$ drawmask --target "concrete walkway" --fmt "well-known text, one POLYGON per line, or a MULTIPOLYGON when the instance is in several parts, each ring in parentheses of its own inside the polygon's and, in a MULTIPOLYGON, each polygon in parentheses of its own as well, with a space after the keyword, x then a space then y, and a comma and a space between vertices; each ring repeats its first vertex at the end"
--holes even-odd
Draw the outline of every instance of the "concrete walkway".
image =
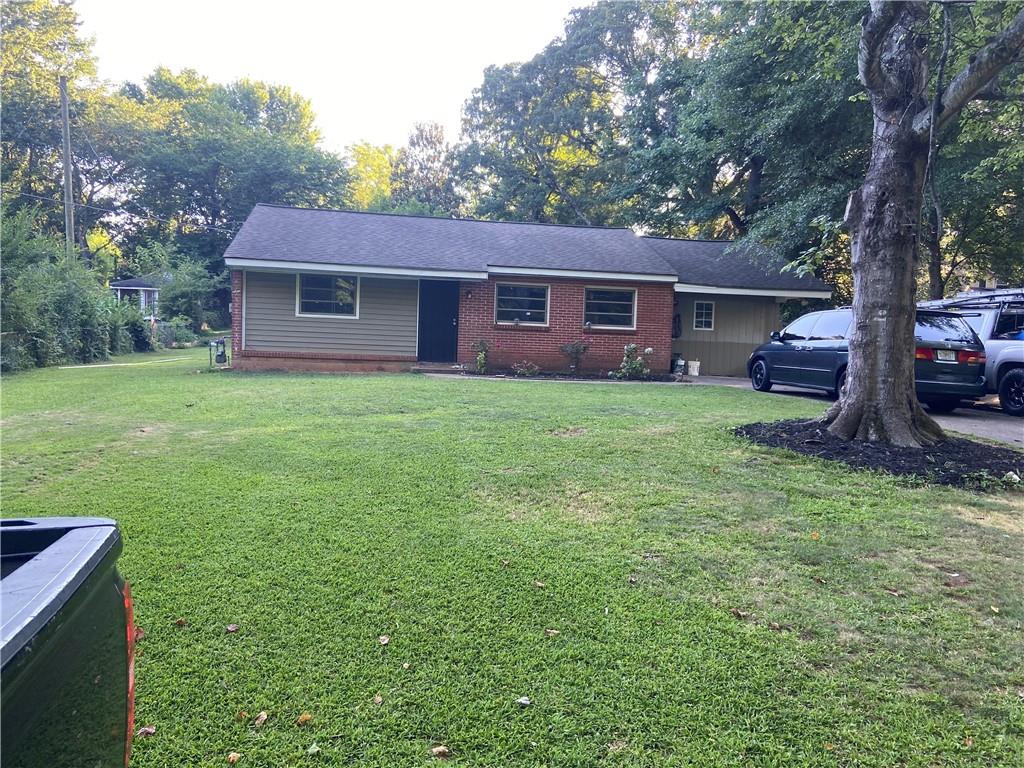
MULTIPOLYGON (((1024 419, 1005 415, 1000 408, 996 396, 992 395, 971 405, 966 405, 949 414, 932 414, 944 429, 1005 443, 1017 447, 1024 447, 1024 419)), ((701 376, 686 379, 692 384, 713 385, 750 389, 751 385, 748 379, 735 377, 701 376)), ((819 400, 825 403, 831 401, 822 393, 776 384, 769 393, 760 393, 772 396, 798 397, 819 400)))

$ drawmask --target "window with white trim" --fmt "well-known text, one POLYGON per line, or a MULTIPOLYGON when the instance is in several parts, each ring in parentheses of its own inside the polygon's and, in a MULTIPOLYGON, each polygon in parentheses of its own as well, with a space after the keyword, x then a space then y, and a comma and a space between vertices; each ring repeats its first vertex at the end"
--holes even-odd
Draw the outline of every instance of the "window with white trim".
POLYGON ((495 287, 495 323, 504 324, 547 325, 548 318, 549 289, 548 285, 497 283, 495 287))
POLYGON ((359 278, 355 276, 346 276, 307 274, 298 274, 296 285, 297 294, 296 303, 296 315, 313 315, 337 317, 358 317, 359 278))
POLYGON ((629 329, 635 329, 636 289, 608 288, 585 288, 584 323, 594 327, 603 327, 629 329))
POLYGON ((693 330, 714 330, 714 316, 715 302, 694 301, 693 330))

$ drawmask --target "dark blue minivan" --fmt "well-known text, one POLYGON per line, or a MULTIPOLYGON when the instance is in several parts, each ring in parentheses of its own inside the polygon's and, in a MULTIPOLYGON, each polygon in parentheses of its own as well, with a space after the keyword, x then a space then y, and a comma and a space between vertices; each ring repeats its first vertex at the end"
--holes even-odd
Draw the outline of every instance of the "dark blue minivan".
MULTIPOLYGON (((852 309, 842 308, 803 315, 780 332, 772 332, 771 341, 754 350, 748 361, 747 369, 753 388, 760 391, 768 391, 775 383, 824 391, 834 396, 841 390, 845 379, 848 356, 848 341, 852 319, 852 309)), ((958 313, 918 309, 916 320, 915 378, 918 400, 937 413, 952 411, 963 401, 980 398, 985 392, 984 372, 985 356, 983 345, 967 322, 958 313)))

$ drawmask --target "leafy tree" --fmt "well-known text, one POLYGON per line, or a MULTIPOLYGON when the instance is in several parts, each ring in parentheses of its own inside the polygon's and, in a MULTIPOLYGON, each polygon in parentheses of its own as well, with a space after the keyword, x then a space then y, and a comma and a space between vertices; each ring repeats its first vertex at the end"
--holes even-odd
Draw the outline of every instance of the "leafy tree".
POLYGON ((199 333, 210 316, 210 309, 216 292, 223 280, 210 274, 202 263, 187 259, 181 261, 168 271, 166 278, 160 281, 159 312, 164 319, 186 318, 192 331, 199 333))
POLYGON ((389 145, 376 146, 367 142, 361 142, 348 147, 348 164, 350 180, 345 198, 346 205, 357 210, 368 211, 388 211, 392 205, 392 186, 398 160, 396 151, 389 145))
POLYGON ((394 211, 413 212, 444 216, 457 216, 463 204, 463 198, 457 187, 455 161, 452 149, 445 139, 443 128, 435 123, 418 123, 414 128, 405 147, 399 150, 393 167, 391 181, 391 200, 394 211))
MULTIPOLYGON (((918 447, 943 439, 943 432, 918 404, 914 389, 914 362, 915 274, 919 257, 918 236, 924 184, 939 132, 956 122, 965 106, 990 85, 1024 48, 1024 10, 1004 9, 1005 27, 969 57, 967 65, 948 81, 938 76, 934 98, 926 99, 931 59, 937 59, 940 74, 945 69, 951 32, 946 35, 940 52, 929 46, 929 3, 921 1, 890 3, 873 0, 869 13, 864 17, 857 59, 860 78, 870 95, 874 125, 871 157, 864 184, 850 195, 846 218, 851 234, 852 265, 854 286, 853 330, 847 379, 839 400, 823 419, 834 435, 918 447)), ((951 31, 950 8, 944 7, 946 29, 951 31)))

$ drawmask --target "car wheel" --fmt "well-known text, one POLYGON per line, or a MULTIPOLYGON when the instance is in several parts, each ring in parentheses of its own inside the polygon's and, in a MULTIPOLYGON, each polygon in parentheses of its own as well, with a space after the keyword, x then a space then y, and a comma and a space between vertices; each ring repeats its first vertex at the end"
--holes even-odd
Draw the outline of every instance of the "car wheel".
POLYGON ((846 369, 844 368, 837 377, 836 382, 836 386, 832 393, 832 397, 835 399, 839 399, 846 380, 846 369))
POLYGON ((752 366, 750 375, 752 386, 756 391, 767 392, 772 388, 772 384, 766 362, 762 359, 757 359, 752 366))
POLYGON ((942 399, 932 399, 923 401, 930 411, 937 413, 950 413, 958 407, 960 402, 957 398, 944 398, 942 399))
POLYGON ((1009 371, 1003 377, 999 385, 999 397, 1002 408, 1008 414, 1019 417, 1024 416, 1024 368, 1018 368, 1009 371))

